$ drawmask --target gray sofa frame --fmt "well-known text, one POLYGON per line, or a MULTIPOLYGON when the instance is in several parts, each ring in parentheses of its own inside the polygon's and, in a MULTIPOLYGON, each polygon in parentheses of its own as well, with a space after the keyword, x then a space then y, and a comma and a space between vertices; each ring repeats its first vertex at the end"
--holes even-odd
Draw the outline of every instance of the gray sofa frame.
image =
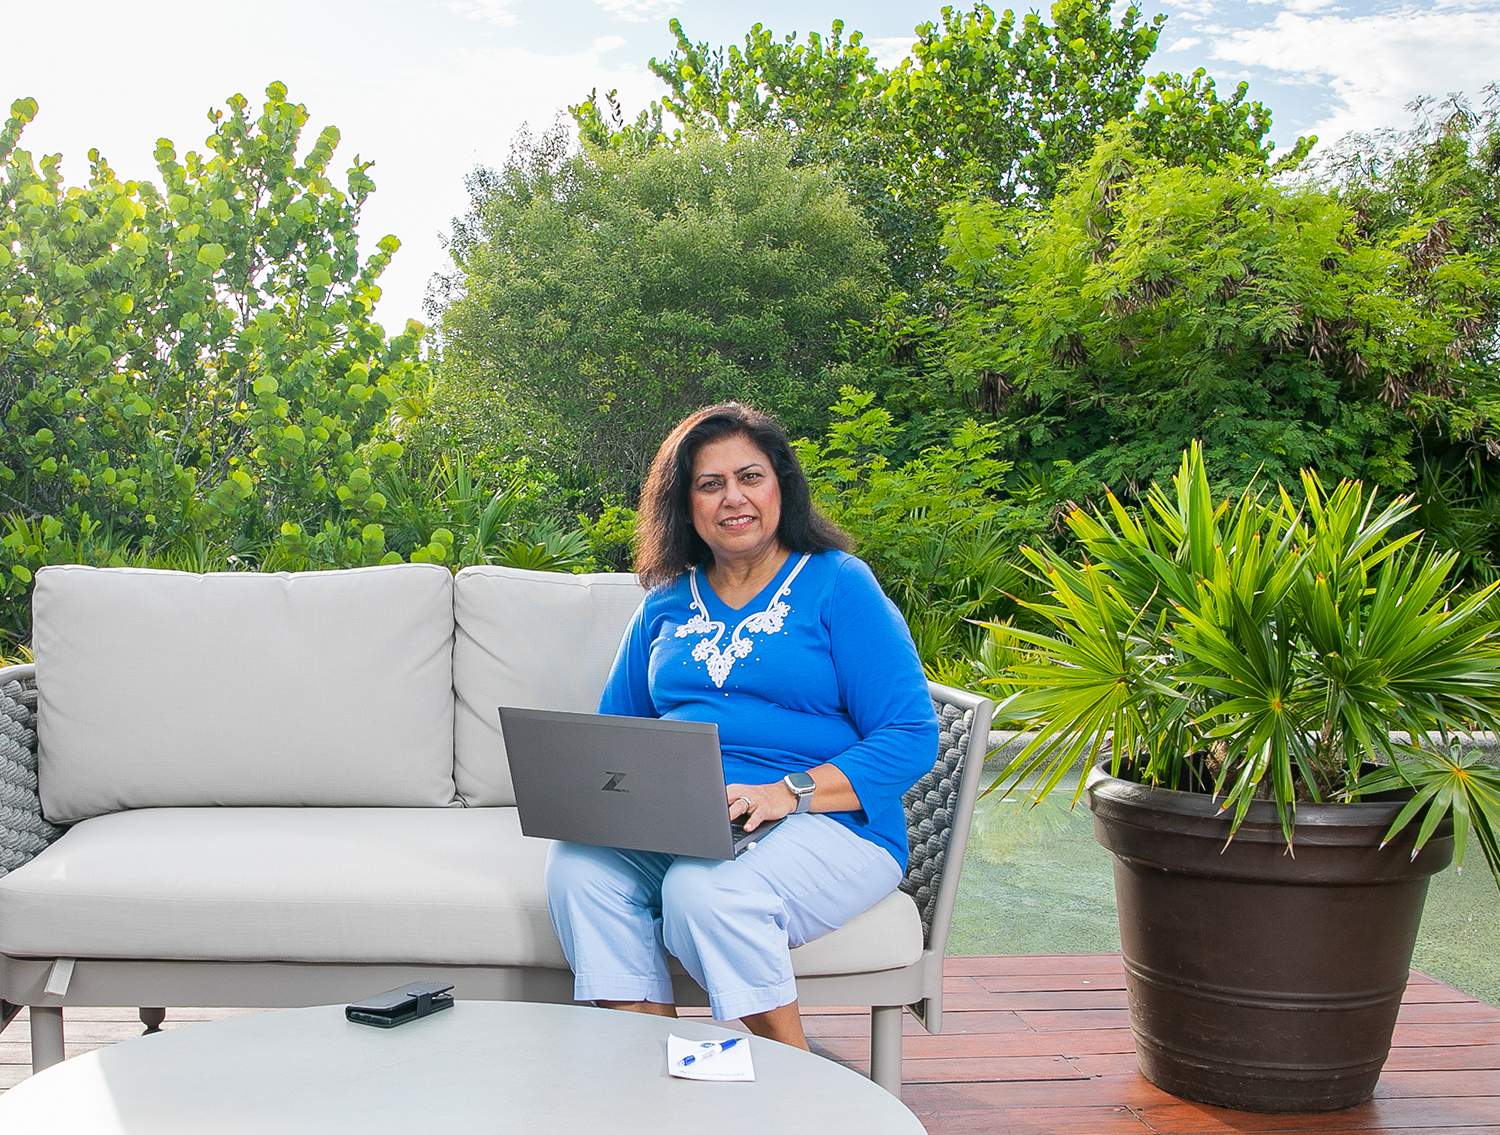
MULTIPOLYGON (((571 973, 554 969, 374 964, 20 957, 0 955, 0 1030, 24 1007, 29 1008, 33 1072, 64 1059, 64 1009, 69 1006, 134 1006, 148 1028, 160 1025, 166 1007, 221 1006, 275 1008, 344 1002, 414 980, 439 978, 453 982, 462 998, 569 1002, 572 998, 571 973)), ((915 901, 922 919, 925 949, 916 961, 903 969, 798 978, 798 995, 802 1006, 869 1006, 871 1010, 871 1079, 894 1094, 900 1094, 903 1008, 908 1008, 929 1033, 942 1032, 942 966, 964 853, 987 747, 994 703, 970 692, 928 683, 942 729, 934 767, 904 798, 912 857, 901 887, 915 901)), ((24 864, 64 832, 41 818, 36 779, 35 666, 0 667, 0 875, 24 864)), ((706 1005, 703 991, 686 976, 677 978, 679 1005, 706 1005)))

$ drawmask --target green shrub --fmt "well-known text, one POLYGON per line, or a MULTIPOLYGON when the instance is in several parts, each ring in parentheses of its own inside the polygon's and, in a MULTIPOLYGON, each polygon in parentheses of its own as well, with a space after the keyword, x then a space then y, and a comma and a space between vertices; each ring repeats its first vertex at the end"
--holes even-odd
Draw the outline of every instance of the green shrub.
POLYGON ((1009 464, 998 457, 1002 439, 998 426, 967 421, 942 442, 899 464, 891 458, 905 447, 901 428, 871 394, 846 386, 833 409, 834 420, 822 441, 803 440, 795 443, 817 505, 855 539, 857 553, 869 563, 886 592, 904 613, 930 677, 958 684, 969 682, 983 632, 969 620, 1003 618, 1015 613, 1012 597, 1026 581, 1017 564, 1016 550, 1025 539, 1038 537, 1048 526, 1047 510, 1004 491, 1009 464))

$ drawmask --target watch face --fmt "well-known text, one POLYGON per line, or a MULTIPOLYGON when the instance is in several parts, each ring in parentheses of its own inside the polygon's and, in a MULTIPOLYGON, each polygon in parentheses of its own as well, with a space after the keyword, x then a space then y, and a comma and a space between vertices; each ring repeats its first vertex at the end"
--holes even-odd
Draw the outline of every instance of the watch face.
POLYGON ((805 772, 797 772, 786 775, 785 781, 792 790, 799 795, 814 792, 816 785, 811 775, 805 772))

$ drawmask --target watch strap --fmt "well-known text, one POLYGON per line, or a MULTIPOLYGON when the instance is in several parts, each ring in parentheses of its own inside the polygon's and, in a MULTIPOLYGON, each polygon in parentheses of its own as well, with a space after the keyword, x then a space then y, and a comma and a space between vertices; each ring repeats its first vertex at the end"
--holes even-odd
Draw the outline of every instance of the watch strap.
MULTIPOLYGON (((793 814, 801 814, 810 810, 816 788, 816 784, 809 784, 804 787, 799 787, 793 780, 794 774, 790 774, 783 778, 783 782, 796 799, 796 804, 793 814)), ((810 781, 811 777, 806 774, 800 774, 810 781)))

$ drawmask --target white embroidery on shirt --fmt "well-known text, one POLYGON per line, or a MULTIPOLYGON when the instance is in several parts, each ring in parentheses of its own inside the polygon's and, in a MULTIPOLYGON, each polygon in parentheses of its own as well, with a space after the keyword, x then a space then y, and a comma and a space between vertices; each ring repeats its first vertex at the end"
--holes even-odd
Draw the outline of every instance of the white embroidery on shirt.
POLYGON ((708 674, 716 687, 721 688, 737 661, 751 654, 754 644, 750 639, 742 637, 743 633, 779 633, 792 609, 783 600, 789 594, 792 583, 810 558, 811 553, 805 553, 773 595, 764 609, 748 615, 736 625, 725 648, 721 650, 719 644, 726 628, 724 623, 710 618, 698 587, 696 567, 690 569, 690 584, 694 615, 676 629, 675 637, 682 638, 692 634, 713 635, 712 639, 702 638, 693 647, 692 656, 695 660, 706 663, 708 674))

